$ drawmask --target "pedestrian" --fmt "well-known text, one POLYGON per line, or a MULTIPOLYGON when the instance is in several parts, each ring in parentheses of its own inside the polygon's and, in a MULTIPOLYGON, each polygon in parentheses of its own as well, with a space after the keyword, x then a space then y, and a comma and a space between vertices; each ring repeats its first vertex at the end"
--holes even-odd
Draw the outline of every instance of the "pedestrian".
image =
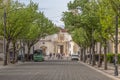
POLYGON ((104 57, 100 56, 100 64, 102 67, 103 58, 104 57))
POLYGON ((49 55, 50 59, 52 57, 52 53, 50 53, 49 55))
POLYGON ((58 59, 60 59, 60 53, 58 53, 58 59))
POLYGON ((55 53, 53 53, 53 56, 55 60, 55 53))
POLYGON ((113 63, 115 67, 115 55, 113 58, 113 63))

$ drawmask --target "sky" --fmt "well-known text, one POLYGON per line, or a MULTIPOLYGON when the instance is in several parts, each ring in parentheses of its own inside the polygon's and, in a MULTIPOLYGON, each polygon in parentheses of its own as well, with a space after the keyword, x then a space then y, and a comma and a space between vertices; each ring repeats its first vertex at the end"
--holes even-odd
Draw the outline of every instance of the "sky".
MULTIPOLYGON (((67 3, 70 1, 74 1, 72 0, 31 0, 34 2, 39 3, 39 10, 43 12, 44 12, 45 16, 49 18, 51 20, 52 20, 53 23, 60 27, 64 27, 64 23, 61 21, 62 15, 64 11, 67 11, 67 3)), ((28 4, 30 0, 17 0, 23 3, 28 4)))

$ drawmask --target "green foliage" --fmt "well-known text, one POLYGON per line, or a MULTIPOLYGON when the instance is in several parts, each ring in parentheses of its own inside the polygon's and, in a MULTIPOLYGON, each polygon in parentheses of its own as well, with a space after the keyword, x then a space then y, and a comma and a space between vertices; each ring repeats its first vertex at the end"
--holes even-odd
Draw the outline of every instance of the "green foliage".
MULTIPOLYGON (((114 62, 114 58, 115 54, 113 53, 107 53, 107 62, 112 63, 114 62)), ((97 62, 99 59, 99 54, 95 54, 95 58, 97 62)), ((120 54, 118 54, 118 64, 120 64, 120 54)), ((104 59, 104 54, 101 54, 101 57, 103 61, 104 59)))
POLYGON ((114 25, 114 15, 115 15, 113 10, 112 9, 111 4, 110 6, 108 1, 105 1, 101 0, 100 2, 99 0, 99 5, 97 6, 99 6, 98 10, 98 14, 100 17, 100 19, 101 31, 100 31, 103 39, 108 39, 106 40, 111 39, 112 39, 111 36, 112 38, 115 30, 113 29, 115 28, 114 25), (108 8, 109 8, 109 9, 108 10, 108 8))
MULTIPOLYGON (((64 12, 63 16, 63 20, 65 24, 65 28, 69 31, 69 33, 75 34, 76 35, 75 33, 79 32, 75 32, 77 30, 75 29, 81 30, 78 28, 83 28, 86 34, 86 36, 84 36, 84 38, 87 42, 87 44, 92 44, 91 41, 92 43, 92 39, 93 37, 94 41, 102 43, 104 47, 106 45, 105 41, 110 40, 112 40, 114 42, 115 25, 115 18, 116 14, 118 14, 120 1, 118 0, 89 0, 91 1, 87 0, 74 0, 73 2, 69 2, 68 5, 69 12, 64 12), (80 9, 81 13, 78 13, 78 6, 80 9), (74 32, 74 33, 71 33, 73 32, 74 32), (90 41, 87 41, 88 40, 90 41)), ((75 37, 73 37, 73 39, 76 42, 80 44, 80 42, 82 38, 77 39, 79 40, 74 39, 75 38, 77 37, 75 37)), ((81 34, 76 36, 78 37, 79 36, 84 34, 78 33, 81 34)), ((86 45, 85 42, 84 45, 86 45)), ((79 31, 80 32, 82 31, 79 31)))
POLYGON ((110 4, 111 5, 113 10, 116 14, 117 15, 119 15, 120 17, 120 0, 108 0, 110 4))
POLYGON ((104 54, 100 54, 95 54, 95 61, 99 61, 99 55, 100 55, 100 58, 103 62, 104 60, 104 54))
MULTIPOLYGON (((57 31, 56 27, 54 27, 53 23, 45 17, 43 13, 42 12, 38 12, 38 4, 34 3, 31 1, 30 0, 30 4, 26 5, 22 4, 17 1, 16 2, 12 1, 11 2, 10 1, 6 7, 6 11, 7 15, 6 20, 6 37, 7 41, 8 39, 10 40, 25 39, 30 39, 34 40, 42 37, 47 35, 55 33, 57 31)), ((4 19, 0 19, 1 20, 0 24, 1 22, 0 31, 0 32, 3 37, 3 30, 4 32, 3 27, 4 25, 2 24, 4 19)))
POLYGON ((71 11, 69 12, 64 12, 63 18, 64 24, 65 22, 65 27, 70 33, 75 34, 75 36, 76 36, 77 32, 81 32, 77 37, 79 36, 79 37, 82 36, 84 37, 80 38, 76 41, 76 39, 75 39, 74 38, 76 38, 76 37, 73 37, 73 39, 77 44, 78 42, 80 46, 81 44, 81 43, 80 42, 84 40, 85 41, 87 41, 83 43, 85 44, 83 44, 82 45, 86 46, 88 43, 90 47, 91 43, 92 44, 91 42, 93 34, 96 28, 99 27, 99 19, 97 14, 96 13, 98 5, 97 7, 96 4, 92 2, 90 2, 87 0, 75 0, 72 4, 71 1, 68 5, 69 10, 71 11), (75 12, 73 11, 76 11, 77 7, 80 7, 81 9, 81 13, 75 12), (75 29, 82 30, 78 28, 83 28, 84 32, 78 31, 75 29), (81 33, 84 33, 85 32, 85 36, 81 33), (75 33, 72 33, 73 32, 75 33))
POLYGON ((78 28, 80 29, 76 29, 71 33, 72 35, 73 40, 79 45, 79 46, 84 47, 88 46, 90 44, 87 44, 89 40, 87 40, 86 32, 85 32, 83 28, 78 28), (83 45, 86 44, 88 45, 83 45))
POLYGON ((79 6, 83 9, 86 5, 87 2, 88 4, 89 0, 74 0, 72 3, 71 0, 68 4, 68 8, 69 10, 74 9, 79 6))
POLYGON ((108 53, 107 56, 107 60, 109 63, 113 63, 114 55, 113 53, 108 53))
MULTIPOLYGON (((111 63, 115 62, 114 61, 114 58, 115 54, 111 53, 108 53, 107 56, 107 61, 111 63)), ((118 62, 119 65, 120 63, 120 54, 117 54, 118 62)))
MULTIPOLYGON (((2 15, 0 12, 0 31, 0 36, 4 36, 4 25, 3 23, 5 19, 6 21, 6 34, 5 39, 6 37, 7 42, 11 42, 15 43, 19 40, 21 40, 25 42, 29 49, 38 41, 39 41, 39 39, 47 35, 50 35, 56 33, 58 30, 52 22, 46 18, 42 12, 38 12, 38 4, 31 1, 30 2, 28 5, 23 5, 25 4, 20 3, 17 1, 8 0, 8 1, 4 7, 6 14, 6 19, 4 16, 3 18, 4 10, 2 9, 0 9, 0 11, 1 13, 2 11, 2 15)), ((9 44, 8 45, 9 47, 9 44)))
POLYGON ((120 65, 120 54, 118 54, 118 62, 120 65))

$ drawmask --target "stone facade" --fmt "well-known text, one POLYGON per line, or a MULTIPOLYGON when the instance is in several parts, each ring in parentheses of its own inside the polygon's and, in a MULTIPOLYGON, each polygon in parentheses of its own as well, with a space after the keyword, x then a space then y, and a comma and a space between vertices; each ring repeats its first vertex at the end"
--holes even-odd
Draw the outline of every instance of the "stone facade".
POLYGON ((79 46, 72 41, 71 35, 67 33, 68 32, 63 29, 59 29, 61 30, 56 34, 52 34, 54 35, 47 36, 44 38, 40 39, 38 43, 35 44, 34 49, 38 49, 42 48, 45 54, 48 55, 50 54, 48 53, 53 53, 57 54, 60 53, 66 56, 70 55, 71 54, 77 53, 79 49, 79 46))

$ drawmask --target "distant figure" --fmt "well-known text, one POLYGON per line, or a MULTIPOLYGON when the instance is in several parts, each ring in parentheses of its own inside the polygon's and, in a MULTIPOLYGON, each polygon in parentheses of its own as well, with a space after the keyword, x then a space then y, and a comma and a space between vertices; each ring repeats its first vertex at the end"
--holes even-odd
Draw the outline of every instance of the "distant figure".
POLYGON ((100 65, 102 65, 103 59, 103 57, 100 57, 100 65))
POLYGON ((115 67, 115 55, 113 58, 113 63, 115 67))
POLYGON ((61 56, 59 52, 57 55, 57 56, 59 60, 61 56))
POLYGON ((54 58, 55 57, 55 53, 53 53, 54 58))
POLYGON ((50 59, 52 57, 52 53, 50 53, 49 55, 50 59))
POLYGON ((63 57, 63 54, 60 54, 60 59, 64 58, 63 57))

